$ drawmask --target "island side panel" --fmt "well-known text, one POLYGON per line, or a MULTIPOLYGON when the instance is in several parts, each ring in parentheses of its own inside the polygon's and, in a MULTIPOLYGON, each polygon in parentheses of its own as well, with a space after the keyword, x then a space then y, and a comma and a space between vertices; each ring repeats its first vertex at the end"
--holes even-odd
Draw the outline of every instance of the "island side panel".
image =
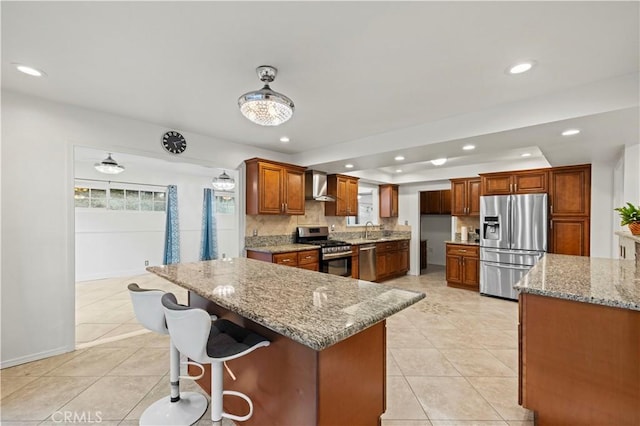
POLYGON ((523 406, 535 411, 537 425, 570 424, 640 424, 640 411, 638 407, 640 394, 640 311, 624 309, 529 294, 521 294, 522 355, 521 370, 523 406))
POLYGON ((358 426, 380 425, 380 417, 386 409, 386 321, 382 321, 343 341, 320 352, 318 369, 319 385, 319 400, 318 425, 323 426, 343 425, 358 426))
MULTIPOLYGON (((254 403, 254 413, 252 418, 241 424, 246 425, 309 425, 316 424, 317 414, 317 351, 296 342, 225 309, 193 292, 189 292, 189 305, 201 308, 262 335, 272 341, 269 347, 259 349, 243 357, 226 362, 238 379, 234 382, 224 370, 224 389, 242 392, 248 395, 254 403)), ((224 410, 232 414, 245 415, 247 408, 246 403, 239 398, 224 397, 224 410)), ((210 366, 205 364, 205 376, 196 382, 210 395, 210 366)), ((199 369, 190 369, 190 374, 197 374, 199 369)))

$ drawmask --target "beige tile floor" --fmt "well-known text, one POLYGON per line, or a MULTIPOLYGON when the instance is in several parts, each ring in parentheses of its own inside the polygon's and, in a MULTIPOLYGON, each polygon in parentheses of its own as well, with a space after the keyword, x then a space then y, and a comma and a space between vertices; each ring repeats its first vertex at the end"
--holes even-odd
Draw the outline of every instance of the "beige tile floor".
MULTIPOLYGON (((426 299, 388 319, 387 411, 383 416, 383 426, 532 425, 532 413, 517 405, 517 303, 483 297, 475 293, 445 287, 443 267, 430 266, 428 273, 419 277, 407 276, 387 283, 391 285, 427 292, 426 299)), ((178 293, 182 300, 184 291, 151 275, 78 284, 78 325, 85 334, 79 340, 80 350, 0 371, 0 422, 4 425, 60 424, 59 420, 66 412, 84 417, 85 423, 96 422, 99 413, 102 425, 135 425, 146 406, 167 393, 168 337, 142 332, 135 322, 125 285, 134 280, 144 287, 160 288, 178 293), (117 339, 127 333, 133 333, 132 337, 117 339)), ((182 390, 198 390, 197 386, 185 379, 182 390)), ((198 424, 209 425, 208 412, 198 424)))

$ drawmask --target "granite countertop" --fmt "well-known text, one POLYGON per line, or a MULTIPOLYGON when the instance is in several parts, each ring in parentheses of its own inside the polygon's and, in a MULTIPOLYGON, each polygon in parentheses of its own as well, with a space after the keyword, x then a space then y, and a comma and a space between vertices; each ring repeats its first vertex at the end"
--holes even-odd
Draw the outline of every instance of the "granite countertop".
POLYGON ((640 310, 640 267, 632 260, 621 260, 550 254, 547 254, 513 287, 523 293, 533 294, 633 310, 640 310))
POLYGON ((229 259, 148 267, 148 271, 160 276, 246 318, 304 345, 319 351, 343 340, 406 308, 424 298, 425 294, 380 284, 244 258, 227 258, 229 259))
POLYGON ((478 246, 481 244, 478 242, 473 241, 475 240, 469 240, 465 241, 459 240, 455 239, 457 240, 451 240, 443 241, 447 244, 454 244, 465 245, 478 246))
POLYGON ((273 253, 279 253, 300 251, 316 249, 322 248, 319 245, 305 244, 292 243, 290 244, 274 245, 270 246, 254 247, 246 247, 245 250, 249 250, 258 252, 273 253))
POLYGON ((383 237, 376 239, 354 238, 356 239, 344 239, 344 241, 352 245, 358 245, 374 243, 382 242, 399 241, 410 240, 410 238, 402 237, 388 236, 390 237, 383 237))

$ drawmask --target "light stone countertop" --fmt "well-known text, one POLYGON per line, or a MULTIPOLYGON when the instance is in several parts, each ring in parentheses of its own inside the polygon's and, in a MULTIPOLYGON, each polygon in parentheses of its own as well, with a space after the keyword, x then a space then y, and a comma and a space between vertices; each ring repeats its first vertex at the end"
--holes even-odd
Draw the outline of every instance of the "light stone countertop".
POLYGON ((552 254, 547 254, 513 287, 524 293, 534 294, 551 297, 633 310, 640 310, 640 267, 632 260, 621 260, 552 254))
POLYGON ((390 237, 383 237, 376 239, 367 239, 363 238, 349 239, 342 240, 352 245, 359 245, 366 244, 382 242, 381 243, 387 242, 400 241, 410 240, 410 238, 389 236, 390 237))
POLYGON ((148 267, 147 270, 203 297, 225 308, 306 346, 319 351, 348 338, 423 299, 425 294, 380 284, 244 258, 227 258, 229 259, 148 267))
POLYGON ((322 248, 318 245, 306 244, 290 243, 292 244, 274 245, 270 246, 254 247, 246 247, 245 250, 249 250, 258 252, 271 253, 280 253, 300 251, 310 250, 314 249, 318 249, 322 248))
POLYGON ((640 236, 634 235, 629 232, 617 231, 616 230, 615 234, 622 237, 632 240, 638 243, 640 243, 640 236))
POLYGON ((472 246, 478 246, 481 244, 480 243, 470 239, 470 240, 465 241, 459 240, 451 240, 443 241, 447 244, 469 245, 472 246))

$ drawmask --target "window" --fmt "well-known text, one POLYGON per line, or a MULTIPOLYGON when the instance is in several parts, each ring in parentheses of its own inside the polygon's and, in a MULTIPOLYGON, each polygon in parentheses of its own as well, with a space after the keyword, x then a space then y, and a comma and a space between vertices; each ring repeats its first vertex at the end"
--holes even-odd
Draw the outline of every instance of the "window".
POLYGON ((215 214, 235 214, 235 200, 234 193, 230 192, 223 192, 215 191, 215 214))
POLYGON ((82 208, 103 209, 125 211, 165 211, 166 207, 166 196, 164 191, 152 191, 122 188, 100 188, 85 186, 75 186, 74 193, 75 207, 82 208))

